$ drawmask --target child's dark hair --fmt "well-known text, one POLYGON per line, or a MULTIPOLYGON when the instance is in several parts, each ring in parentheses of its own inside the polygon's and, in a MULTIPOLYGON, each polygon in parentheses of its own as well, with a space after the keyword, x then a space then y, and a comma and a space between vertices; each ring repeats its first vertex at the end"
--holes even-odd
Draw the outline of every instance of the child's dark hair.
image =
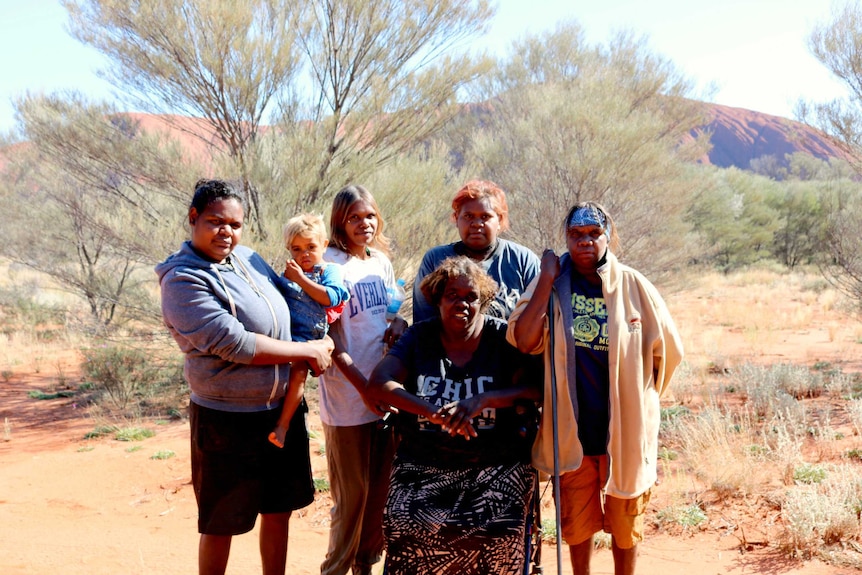
POLYGON ((234 199, 239 201, 245 212, 247 207, 244 195, 240 192, 240 188, 236 183, 224 180, 216 179, 201 179, 196 182, 193 197, 190 204, 189 209, 194 208, 198 214, 202 214, 210 204, 216 201, 227 199, 234 199))
POLYGON ((375 199, 367 189, 360 185, 348 185, 340 190, 334 197, 330 217, 330 244, 345 252, 350 253, 345 227, 347 216, 351 206, 358 201, 365 201, 370 205, 376 214, 378 223, 371 246, 389 256, 390 252, 390 241, 383 233, 385 223, 375 199))

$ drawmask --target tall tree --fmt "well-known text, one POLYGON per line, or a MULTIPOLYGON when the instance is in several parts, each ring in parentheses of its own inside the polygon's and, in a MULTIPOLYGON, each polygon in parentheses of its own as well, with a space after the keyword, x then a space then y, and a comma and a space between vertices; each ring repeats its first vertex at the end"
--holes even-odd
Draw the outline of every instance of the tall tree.
POLYGON ((531 248, 562 247, 561 219, 570 205, 581 200, 596 200, 605 204, 618 222, 626 260, 654 274, 686 258, 686 229, 681 220, 693 185, 686 177, 685 162, 706 153, 704 141, 689 136, 703 121, 703 106, 686 98, 692 87, 668 61, 651 53, 643 40, 624 33, 613 38, 606 47, 587 45, 581 28, 575 22, 560 24, 555 31, 522 39, 500 63, 499 71, 485 88, 493 108, 472 150, 474 160, 483 164, 486 175, 511 192, 513 232, 531 248))
POLYGON ((326 192, 339 188, 351 180, 362 179, 382 165, 407 152, 439 130, 457 113, 456 100, 460 90, 489 69, 489 61, 468 55, 467 42, 485 31, 493 12, 487 0, 340 0, 309 0, 310 26, 304 30, 299 39, 309 80, 304 96, 282 108, 277 169, 285 167, 284 179, 273 187, 294 190, 294 207, 318 204, 326 192))
MULTIPOLYGON (((808 41, 809 48, 814 55, 847 89, 847 97, 823 103, 800 103, 797 107, 797 114, 803 120, 814 124, 843 141, 856 160, 851 163, 858 174, 862 174, 862 4, 857 0, 853 0, 841 5, 836 5, 829 19, 813 28, 808 41)), ((832 258, 823 265, 826 276, 858 302, 862 303, 862 222, 858 194, 849 194, 842 192, 835 197, 828 210, 829 218, 828 231, 832 258)))
POLYGON ((158 315, 146 287, 153 282, 151 266, 179 243, 181 217, 195 169, 187 168, 178 149, 158 136, 141 132, 136 122, 108 107, 91 104, 74 95, 46 97, 26 97, 16 105, 24 121, 26 143, 6 152, 5 180, 9 187, 0 200, 8 234, 0 249, 1 255, 51 276, 59 287, 79 296, 87 302, 91 315, 103 326, 115 324, 120 311, 123 318, 158 315))
POLYGON ((102 73, 118 90, 119 95, 134 108, 158 113, 200 116, 209 122, 222 148, 235 162, 251 207, 250 220, 259 232, 263 230, 260 191, 249 175, 254 147, 265 114, 279 98, 285 97, 294 86, 300 56, 296 43, 305 3, 279 0, 62 0, 70 15, 72 35, 108 56, 110 67, 102 73))
POLYGON ((252 210, 250 216, 257 232, 266 233, 265 213, 268 208, 297 210, 320 203, 324 193, 366 174, 426 139, 450 119, 458 90, 486 69, 481 60, 466 55, 468 41, 484 31, 493 12, 488 0, 293 0, 152 0, 147 2, 110 0, 62 0, 70 13, 73 35, 107 55, 112 66, 104 73, 135 108, 161 113, 178 113, 206 118, 243 179, 252 210), (261 127, 264 120, 279 125, 264 138, 261 127))
POLYGON ((852 150, 858 152, 862 147, 862 7, 858 0, 853 0, 843 5, 835 5, 830 19, 815 26, 808 38, 808 46, 813 55, 836 77, 848 88, 847 99, 837 99, 823 103, 800 102, 797 108, 797 114, 803 120, 814 124, 845 143, 852 150))

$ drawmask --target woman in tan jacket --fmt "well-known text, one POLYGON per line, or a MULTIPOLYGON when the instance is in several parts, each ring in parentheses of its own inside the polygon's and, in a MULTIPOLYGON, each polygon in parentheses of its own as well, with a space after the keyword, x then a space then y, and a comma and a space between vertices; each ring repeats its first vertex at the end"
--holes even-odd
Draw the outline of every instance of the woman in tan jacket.
POLYGON ((641 273, 619 262, 610 249, 618 243, 613 221, 600 203, 584 202, 571 207, 564 222, 568 252, 559 258, 549 249, 543 253, 540 275, 532 282, 509 318, 507 338, 523 352, 545 355, 545 402, 539 434, 533 449, 533 465, 553 474, 552 370, 556 377, 560 486, 561 534, 569 546, 574 575, 588 573, 594 534, 600 530, 611 533, 616 575, 634 574, 637 544, 643 537, 643 514, 657 476, 657 450, 661 397, 683 355, 681 340, 659 292, 641 273), (553 295, 553 323, 546 316, 553 295))

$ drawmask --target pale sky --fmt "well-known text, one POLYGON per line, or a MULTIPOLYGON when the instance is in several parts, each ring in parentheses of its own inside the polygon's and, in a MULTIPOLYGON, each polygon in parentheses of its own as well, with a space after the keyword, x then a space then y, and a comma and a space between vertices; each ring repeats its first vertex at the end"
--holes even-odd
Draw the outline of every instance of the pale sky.
MULTIPOLYGON (((790 118, 796 99, 823 101, 844 96, 845 90, 807 50, 806 39, 815 24, 827 21, 831 13, 831 0, 498 0, 498 10, 489 36, 481 42, 491 50, 503 52, 513 40, 527 33, 539 33, 553 29, 559 22, 571 19, 579 21, 591 43, 606 43, 611 34, 624 28, 647 37, 650 49, 674 62, 701 90, 712 84, 718 88, 710 100, 716 103, 790 118)), ((110 99, 112 88, 95 74, 104 64, 99 53, 75 41, 66 31, 66 13, 57 0, 0 0, 0 131, 6 132, 14 126, 12 99, 25 92, 47 92, 76 89, 92 99, 110 99)))

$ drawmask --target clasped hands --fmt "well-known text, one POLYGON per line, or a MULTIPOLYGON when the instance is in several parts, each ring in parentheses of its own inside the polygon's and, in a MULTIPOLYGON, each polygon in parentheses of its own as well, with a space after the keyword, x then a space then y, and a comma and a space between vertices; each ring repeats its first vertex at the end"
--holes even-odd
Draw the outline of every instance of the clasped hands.
POLYGON ((443 431, 447 432, 452 436, 459 435, 463 436, 467 441, 478 436, 477 432, 472 424, 472 419, 482 411, 482 401, 480 396, 474 396, 473 398, 448 403, 444 405, 427 417, 432 423, 440 425, 443 431))

